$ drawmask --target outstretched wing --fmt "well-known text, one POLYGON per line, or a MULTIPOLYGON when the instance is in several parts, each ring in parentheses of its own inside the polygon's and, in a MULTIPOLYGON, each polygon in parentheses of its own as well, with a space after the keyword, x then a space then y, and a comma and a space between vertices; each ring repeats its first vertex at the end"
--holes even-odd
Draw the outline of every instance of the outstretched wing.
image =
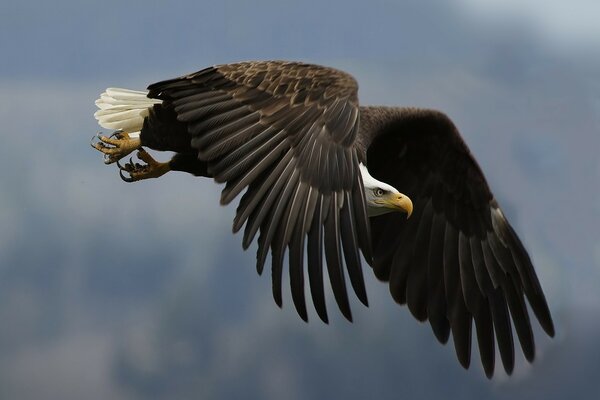
POLYGON ((471 331, 474 319, 482 363, 488 376, 493 375, 496 338, 505 370, 510 374, 514 365, 514 349, 511 324, 511 316, 526 359, 532 361, 535 351, 532 329, 525 301, 525 296, 544 330, 550 335, 555 333, 546 301, 528 254, 494 198, 479 167, 451 121, 438 111, 412 110, 413 115, 387 127, 368 149, 368 167, 373 176, 396 187, 412 199, 414 206, 413 216, 407 220, 401 214, 388 214, 371 219, 374 257, 373 266, 378 279, 389 280, 391 294, 398 303, 407 305, 414 316, 421 321, 428 319, 438 340, 445 344, 452 331, 457 356, 465 369, 470 365, 471 331))
POLYGON ((335 298, 344 316, 352 319, 345 286, 344 264, 356 294, 363 303, 367 304, 359 253, 359 248, 370 261, 369 227, 356 150, 353 146, 357 133, 359 118, 356 81, 349 75, 337 70, 308 64, 272 61, 268 62, 249 62, 216 66, 179 78, 154 84, 149 87, 149 97, 163 100, 162 107, 173 108, 179 121, 186 123, 199 159, 208 162, 208 170, 217 182, 226 182, 220 201, 226 205, 246 189, 238 206, 233 226, 234 233, 244 226, 243 247, 248 248, 258 231, 257 271, 261 274, 269 249, 272 256, 273 299, 281 306, 281 287, 284 256, 289 247, 289 267, 292 298, 300 316, 307 321, 304 293, 304 257, 306 248, 311 295, 317 312, 323 321, 327 322, 322 271, 322 254, 324 249, 327 268, 335 298))

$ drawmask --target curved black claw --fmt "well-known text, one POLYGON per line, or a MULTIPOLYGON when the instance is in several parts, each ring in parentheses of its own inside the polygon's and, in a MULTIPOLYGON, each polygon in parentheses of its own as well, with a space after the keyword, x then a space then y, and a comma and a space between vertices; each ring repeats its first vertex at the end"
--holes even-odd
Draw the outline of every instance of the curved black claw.
POLYGON ((123 170, 119 170, 119 174, 122 180, 128 183, 131 183, 135 181, 131 176, 129 177, 128 177, 123 174, 123 170))
POLYGON ((96 133, 98 134, 93 135, 90 144, 92 148, 102 151, 102 149, 106 149, 111 147, 107 146, 103 141, 102 143, 101 136, 102 136, 101 132, 96 133))
POLYGON ((132 183, 136 180, 131 176, 131 170, 130 163, 126 164, 123 166, 117 159, 116 163, 119 169, 119 174, 122 180, 128 183, 132 183), (123 172, 129 174, 129 177, 125 176, 123 172))
POLYGON ((95 140, 99 140, 100 132, 96 133, 98 134, 93 135, 91 139, 90 144, 94 149, 95 147, 95 140))
POLYGON ((111 134, 109 138, 122 139, 123 137, 123 130, 116 130, 111 134))

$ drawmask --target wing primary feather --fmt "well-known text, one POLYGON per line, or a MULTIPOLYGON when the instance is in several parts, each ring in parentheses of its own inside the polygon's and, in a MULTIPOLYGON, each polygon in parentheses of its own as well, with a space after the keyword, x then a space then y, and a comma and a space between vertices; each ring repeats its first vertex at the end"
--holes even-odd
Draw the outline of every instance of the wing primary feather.
POLYGON ((281 309, 282 306, 282 284, 283 262, 284 256, 283 252, 275 250, 271 250, 272 262, 271 276, 272 280, 272 295, 275 302, 281 309))
MULTIPOLYGON (((292 286, 292 298, 299 314, 302 312, 298 308, 300 307, 306 315, 306 304, 304 296, 304 289, 296 295, 298 301, 294 300, 294 287, 298 288, 301 285, 295 285, 291 282, 295 280, 301 283, 302 288, 304 288, 304 276, 303 272, 304 264, 304 240, 310 229, 318 197, 318 193, 315 188, 308 186, 303 207, 294 231, 294 235, 291 240, 290 253, 290 283, 292 286), (294 268, 297 275, 297 279, 292 277, 292 268, 294 268)), ((324 314, 324 322, 327 322, 327 311, 324 314)), ((321 278, 321 288, 323 281, 321 278)))
MULTIPOLYGON (((328 188, 330 191, 331 185, 329 181, 329 173, 330 175, 329 166, 330 162, 329 158, 329 154, 321 155, 320 153, 318 172, 319 170, 318 182, 318 186, 321 187, 328 188)), ((321 148, 323 147, 321 144, 321 148)), ((328 210, 325 211, 328 212, 328 210)))
POLYGON ((311 166, 304 171, 303 179, 308 181, 312 184, 315 184, 314 177, 319 175, 318 168, 319 162, 314 159, 319 156, 315 150, 319 144, 316 138, 319 128, 315 122, 305 135, 304 143, 300 143, 297 148, 301 150, 297 157, 302 164, 311 166))
MULTIPOLYGON (((267 170, 255 181, 250 184, 240 200, 240 201, 236 210, 236 214, 233 221, 232 230, 234 234, 238 232, 245 223, 247 219, 242 219, 242 216, 250 206, 253 201, 258 200, 255 198, 259 195, 261 200, 264 193, 260 192, 262 186, 261 183, 270 178, 272 170, 267 170)), ((244 240, 242 245, 245 251, 247 249, 244 245, 244 240)))
POLYGON ((458 247, 458 233, 450 223, 447 222, 444 239, 444 277, 448 310, 448 316, 452 333, 455 350, 458 359, 462 366, 466 369, 470 367, 471 344, 472 318, 465 305, 460 278, 458 247))
POLYGON ((471 260, 476 279, 479 289, 482 294, 491 292, 493 285, 488 272, 489 268, 487 268, 483 254, 481 240, 480 238, 473 236, 469 238, 469 244, 471 256, 471 260))
POLYGON ((282 225, 283 231, 282 230, 283 246, 289 244, 296 225, 302 226, 302 220, 297 222, 303 205, 306 205, 306 194, 308 189, 308 185, 300 181, 296 187, 294 195, 290 199, 286 217, 282 220, 286 222, 282 225))
POLYGON ((490 380, 493 375, 495 362, 495 348, 493 324, 489 308, 486 300, 484 299, 482 304, 474 318, 476 328, 480 357, 486 375, 490 380))
MULTIPOLYGON (((323 150, 321 145, 316 138, 313 142, 313 148, 311 151, 310 158, 308 163, 311 167, 310 171, 307 171, 307 175, 309 172, 311 176, 310 179, 311 185, 316 187, 320 187, 318 179, 322 173, 320 169, 321 164, 321 160, 323 150)), ((307 178, 305 175, 305 179, 307 178)))
MULTIPOLYGON (((351 160, 351 156, 348 149, 342 149, 338 153, 338 175, 343 189, 353 186, 354 182, 351 175, 348 167, 352 167, 351 160)), ((346 197, 343 198, 346 199, 346 197)))
POLYGON ((487 376, 489 379, 493 375, 495 359, 495 351, 493 313, 490 296, 493 296, 494 291, 492 282, 488 274, 482 251, 481 238, 473 236, 469 240, 469 244, 471 256, 471 260, 475 274, 476 281, 480 291, 481 295, 478 301, 478 310, 474 317, 476 325, 480 354, 483 366, 487 376), (482 297, 485 293, 486 298, 482 297))
POLYGON ((427 319, 427 300, 428 294, 427 290, 428 270, 428 255, 430 244, 430 240, 433 211, 430 198, 424 205, 422 214, 420 216, 418 225, 414 241, 413 256, 408 268, 409 268, 406 287, 406 301, 410 311, 417 320, 424 321, 427 319))
POLYGON ((501 288, 499 287, 489 294, 488 299, 495 329, 498 346, 503 365, 506 372, 509 376, 511 374, 514 368, 514 346, 512 334, 512 326, 511 326, 507 303, 501 288))
POLYGON ((535 347, 532 329, 523 296, 522 291, 518 289, 513 282, 509 280, 505 288, 506 294, 506 298, 518 338, 522 349, 526 359, 531 362, 535 356, 535 347))
POLYGON ((526 250, 519 239, 516 233, 507 221, 505 221, 509 246, 514 261, 522 281, 523 287, 534 293, 538 293, 542 291, 538 280, 535 274, 532 263, 526 250))
POLYGON ((351 113, 350 118, 349 116, 351 122, 355 125, 346 131, 346 135, 342 139, 341 144, 344 146, 350 146, 355 140, 358 132, 359 126, 357 122, 359 119, 359 110, 355 107, 353 107, 351 113))
POLYGON ((295 229, 290 246, 289 260, 290 276, 290 284, 293 303, 299 316, 306 322, 308 321, 304 290, 304 283, 303 262, 304 250, 303 246, 304 242, 304 234, 300 233, 300 229, 295 229))
POLYGON ((441 214, 435 213, 432 220, 427 268, 428 272, 428 295, 427 314, 431 326, 437 339, 442 343, 446 343, 449 337, 450 327, 447 315, 447 310, 445 294, 443 273, 444 269, 443 264, 443 258, 445 227, 446 222, 444 218, 441 214))
MULTIPOLYGON (((406 225, 389 223, 387 224, 379 224, 375 225, 376 229, 373 229, 373 242, 376 246, 374 250, 375 257, 372 261, 372 267, 376 278, 382 281, 389 281, 394 257, 399 245, 401 237, 403 237, 406 225)), ((376 221, 379 218, 385 218, 385 216, 381 216, 372 218, 376 221)))
POLYGON ((312 106, 296 116, 290 122, 282 121, 285 125, 285 129, 289 135, 289 139, 294 147, 297 147, 304 138, 305 137, 304 133, 312 126, 311 122, 315 120, 315 117, 318 117, 319 110, 316 106, 312 106))
POLYGON ((298 158, 308 165, 307 172, 311 170, 312 164, 309 164, 310 156, 314 148, 317 141, 316 139, 317 135, 321 128, 318 123, 318 121, 314 121, 310 126, 302 128, 298 135, 299 139, 292 142, 292 146, 295 147, 298 152, 298 158))
MULTIPOLYGON (((343 122, 344 110, 347 104, 348 104, 346 100, 347 99, 337 98, 327 107, 325 111, 323 116, 328 122, 327 126, 330 131, 333 132, 340 127, 342 120, 343 122)), ((332 138, 337 141, 339 140, 338 135, 342 132, 339 132, 332 138)))
POLYGON ((325 182, 326 187, 331 188, 331 190, 338 192, 342 189, 341 182, 339 175, 339 164, 338 159, 339 155, 339 151, 336 147, 335 149, 331 149, 327 158, 329 162, 329 172, 326 177, 321 177, 321 179, 325 178, 324 182, 325 182))
MULTIPOLYGON (((298 171, 295 167, 284 187, 280 192, 278 196, 277 201, 273 206, 273 210, 261 224, 261 234, 259 239, 260 247, 257 254, 260 264, 264 264, 266 257, 274 235, 281 222, 281 216, 288 204, 288 201, 291 194, 290 188, 296 185, 298 178, 298 171)), ((283 254, 278 254, 278 256, 283 257, 283 254)), ((279 298, 280 296, 280 291, 281 287, 279 287, 279 298)), ((269 192, 269 196, 273 195, 269 192)))
POLYGON ((509 250, 503 245, 500 239, 497 235, 490 231, 487 238, 492 254, 500 266, 503 273, 512 276, 518 276, 517 270, 509 250))
POLYGON ((353 151, 352 155, 353 161, 353 169, 352 174, 355 181, 352 196, 355 219, 357 223, 358 242, 367 263, 372 264, 373 256, 371 238, 371 227, 367 211, 366 201, 364 196, 364 187, 362 177, 359 169, 357 168, 358 162, 356 151, 353 151))
POLYGON ((339 220, 339 212, 337 208, 338 201, 337 200, 338 193, 333 192, 329 203, 329 211, 325 221, 325 243, 325 254, 327 262, 327 267, 334 296, 342 314, 351 322, 352 318, 345 285, 342 262, 340 253, 339 220))
POLYGON ((348 192, 344 192, 343 195, 345 199, 344 205, 340 211, 340 226, 344 255, 351 284, 359 300, 366 306, 368 306, 368 300, 364 282, 360 260, 360 255, 358 251, 357 234, 354 220, 353 219, 353 207, 351 197, 348 192))
POLYGON ((494 288, 498 288, 500 285, 501 280, 502 282, 501 274, 505 274, 501 270, 499 265, 495 258, 489 245, 487 237, 481 240, 481 244, 483 259, 494 288))
POLYGON ((458 251, 462 291, 464 296, 465 304, 471 313, 475 314, 478 310, 482 296, 477 285, 472 264, 470 250, 470 242, 468 237, 461 231, 459 232, 458 251))
POLYGON ((506 298, 518 338, 522 349, 527 359, 531 361, 533 359, 535 351, 533 341, 533 336, 529 317, 526 308, 523 297, 521 281, 509 251, 502 243, 498 237, 492 233, 488 233, 488 242, 496 260, 507 276, 506 283, 503 288, 506 294, 506 298))
POLYGON ((258 240, 262 243, 257 254, 263 265, 268 252, 269 247, 271 248, 272 258, 272 289, 275 302, 281 307, 282 301, 282 283, 283 261, 285 253, 285 245, 280 244, 283 240, 281 235, 273 241, 274 234, 283 229, 282 224, 282 215, 286 210, 288 206, 292 190, 291 188, 296 186, 298 179, 298 174, 295 169, 288 182, 282 191, 278 200, 269 219, 265 220, 261 229, 261 238, 258 240), (263 228, 266 231, 263 236, 263 228))
POLYGON ((540 284, 529 256, 512 227, 507 223, 507 227, 509 231, 509 241, 511 244, 511 252, 521 275, 522 280, 526 280, 527 284, 524 285, 525 290, 525 294, 534 313, 543 329, 550 337, 554 337, 555 333, 554 325, 552 319, 548 306, 540 284))
POLYGON ((331 124, 330 129, 333 134, 333 138, 336 142, 343 143, 346 139, 346 138, 352 131, 355 126, 355 119, 358 115, 352 112, 356 109, 345 99, 339 99, 338 101, 342 103, 342 107, 337 114, 338 118, 333 119, 333 123, 331 124))
MULTIPOLYGON (((446 298, 446 301, 448 305, 448 311, 449 315, 453 314, 458 302, 465 302, 462 298, 455 297, 458 291, 458 287, 461 285, 460 280, 460 273, 458 261, 458 234, 450 222, 447 222, 445 228, 443 258, 444 278, 446 298)), ((462 288, 461 290, 461 297, 462 295, 462 288)))
POLYGON ((308 268, 311 296, 317 313, 323 322, 328 323, 328 318, 324 293, 324 289, 322 265, 322 257, 323 227, 321 223, 323 211, 323 208, 327 206, 324 201, 323 196, 319 194, 316 201, 314 214, 308 236, 307 254, 308 260, 308 268))
POLYGON ((262 232, 262 227, 272 208, 271 206, 274 201, 279 195, 285 182, 287 181, 294 169, 293 163, 289 162, 281 175, 278 176, 276 181, 270 189, 266 196, 266 198, 261 205, 256 216, 252 215, 245 231, 245 238, 244 242, 250 242, 260 227, 261 229, 261 234, 259 237, 259 249, 257 253, 257 272, 261 275, 268 250, 268 246, 265 247, 266 237, 266 232, 262 232))
POLYGON ((310 186, 309 191, 307 195, 306 209, 304 215, 303 229, 304 229, 303 233, 307 235, 312 225, 313 217, 316 208, 319 195, 318 189, 314 188, 315 187, 310 186))
POLYGON ((399 239, 399 243, 403 243, 403 247, 396 250, 393 260, 390 275, 390 291, 395 301, 400 304, 406 304, 407 282, 413 260, 414 249, 416 238, 413 234, 408 234, 416 231, 420 222, 423 212, 425 208, 421 199, 415 199, 415 210, 410 219, 404 221, 404 217, 398 213, 388 216, 389 222, 387 223, 404 224, 406 225, 401 238, 399 239))
POLYGON ((470 367, 471 353, 472 319, 472 318, 463 302, 461 301, 455 308, 450 318, 450 323, 455 350, 457 357, 461 365, 466 369, 470 367))
MULTIPOLYGON (((391 261, 389 277, 389 286, 392 297, 398 304, 406 304, 406 290, 409 268, 407 264, 412 255, 414 243, 414 239, 409 236, 410 229, 407 225, 400 235, 398 242, 403 244, 402 248, 396 250, 391 261)), ((408 224, 407 222, 401 221, 399 215, 396 215, 388 217, 394 219, 389 221, 390 224, 394 223, 401 224, 408 224)))
POLYGON ((292 294, 292 300, 298 314, 304 321, 308 321, 308 316, 306 312, 306 303, 304 295, 304 228, 303 224, 306 207, 302 207, 306 201, 306 195, 308 188, 305 184, 301 182, 297 189, 289 207, 289 214, 284 232, 284 243, 289 241, 290 253, 289 251, 290 274, 290 286, 292 294))

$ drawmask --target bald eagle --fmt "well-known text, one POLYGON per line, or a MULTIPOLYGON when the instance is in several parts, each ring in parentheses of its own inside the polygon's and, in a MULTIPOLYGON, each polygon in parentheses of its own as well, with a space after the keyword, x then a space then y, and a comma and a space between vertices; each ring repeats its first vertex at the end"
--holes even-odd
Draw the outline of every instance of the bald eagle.
POLYGON ((463 367, 469 368, 473 320, 485 375, 493 376, 496 342, 505 371, 510 375, 514 366, 513 324, 526 360, 533 361, 535 348, 526 299, 544 331, 553 337, 555 328, 540 284, 526 250, 496 201, 482 172, 451 120, 439 111, 411 108, 359 106, 357 82, 351 75, 332 68, 296 62, 270 61, 237 63, 210 67, 195 73, 149 85, 147 92, 108 88, 97 101, 96 118, 101 126, 115 131, 111 136, 98 135, 91 145, 104 154, 105 164, 117 163, 122 180, 130 182, 159 177, 169 171, 183 171, 224 183, 220 204, 228 204, 242 193, 233 223, 234 233, 244 227, 242 246, 247 249, 259 233, 256 268, 260 275, 270 252, 273 296, 279 307, 282 303, 282 275, 286 251, 288 256, 291 297, 299 316, 306 321, 305 269, 316 314, 328 323, 323 275, 325 267, 335 299, 343 316, 352 321, 345 275, 359 300, 368 305, 361 264, 361 253, 379 280, 388 282, 391 295, 398 304, 405 304, 418 321, 428 320, 438 341, 446 344, 451 332, 457 357, 463 367), (177 153, 167 162, 157 162, 143 148, 177 153), (139 161, 118 162, 136 150, 139 161))

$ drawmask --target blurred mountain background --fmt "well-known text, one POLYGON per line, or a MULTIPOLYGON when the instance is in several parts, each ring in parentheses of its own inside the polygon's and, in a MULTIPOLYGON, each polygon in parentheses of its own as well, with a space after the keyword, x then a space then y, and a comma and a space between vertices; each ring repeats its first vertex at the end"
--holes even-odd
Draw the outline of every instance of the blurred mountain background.
POLYGON ((0 3, 0 120, 2 128, 0 159, 0 399, 182 399, 197 398, 246 399, 397 398, 530 399, 596 398, 600 393, 600 183, 600 3, 589 0, 567 2, 476 0, 438 1, 217 1, 24 1, 0 3), (259 278, 254 270, 255 251, 242 252, 239 236, 230 235, 235 206, 219 207, 219 185, 175 172, 160 179, 128 185, 119 180, 116 166, 104 167, 100 156, 88 143, 99 129, 93 117, 95 98, 108 86, 138 88, 211 65, 251 59, 291 59, 334 66, 354 74, 360 85, 361 103, 428 107, 443 110, 454 120, 481 165, 495 193, 530 252, 555 319, 557 338, 550 340, 538 329, 536 362, 529 366, 519 354, 514 375, 506 378, 499 365, 493 381, 486 380, 474 349, 471 370, 462 370, 451 346, 438 345, 428 325, 415 322, 406 308, 395 305, 386 286, 366 271, 370 308, 353 301, 354 324, 344 321, 329 297, 330 325, 323 325, 312 311, 309 325, 297 318, 287 291, 281 311, 271 299, 269 272, 259 278))

